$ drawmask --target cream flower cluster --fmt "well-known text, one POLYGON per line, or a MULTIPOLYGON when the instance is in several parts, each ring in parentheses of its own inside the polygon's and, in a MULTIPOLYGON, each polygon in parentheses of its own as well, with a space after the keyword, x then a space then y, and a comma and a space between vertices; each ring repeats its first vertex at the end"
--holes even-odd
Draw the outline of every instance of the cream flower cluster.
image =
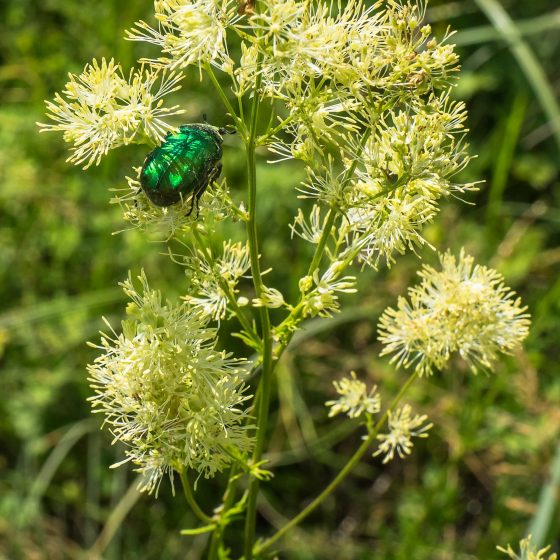
POLYGON ((356 173, 357 179, 346 191, 344 206, 346 210, 349 246, 361 247, 359 258, 364 262, 376 268, 381 257, 390 265, 394 261, 394 253, 402 254, 426 243, 421 233, 424 226, 436 216, 440 199, 452 193, 462 193, 475 188, 474 184, 456 184, 452 179, 469 161, 462 138, 464 132, 463 125, 466 115, 464 103, 450 101, 446 93, 438 97, 431 97, 426 103, 415 109, 399 110, 382 122, 365 144, 356 173))
POLYGON ((305 277, 300 280, 300 288, 304 293, 301 305, 301 311, 304 318, 317 316, 326 317, 331 317, 340 309, 339 294, 345 293, 352 294, 357 292, 356 286, 356 278, 353 276, 341 276, 341 272, 344 268, 339 261, 334 261, 324 273, 320 277, 317 270, 314 272, 312 277, 305 277))
POLYGON ((112 59, 108 62, 103 58, 100 64, 95 58, 79 76, 69 74, 70 80, 61 94, 57 93, 53 101, 46 101, 47 115, 55 124, 39 124, 42 131, 62 131, 65 141, 73 145, 68 161, 88 167, 93 164, 99 164, 102 157, 111 149, 134 142, 156 144, 162 141, 166 133, 175 129, 164 119, 185 112, 176 106, 166 108, 162 105, 163 97, 179 89, 182 75, 144 67, 131 72, 128 79, 124 77, 121 67, 112 59))
MULTIPOLYGON (((46 105, 52 124, 39 125, 46 131, 62 131, 73 152, 68 160, 86 167, 97 163, 110 149, 133 142, 155 147, 173 127, 169 118, 184 112, 178 106, 164 107, 164 97, 178 90, 183 68, 192 67, 208 74, 248 150, 265 145, 279 160, 298 159, 305 170, 305 180, 294 188, 294 195, 306 200, 292 222, 292 234, 316 246, 314 257, 299 284, 299 300, 290 304, 276 288, 262 285, 257 298, 241 296, 241 282, 251 269, 250 250, 244 243, 224 242, 220 252, 207 234, 225 216, 251 221, 243 204, 234 204, 223 181, 202 199, 201 218, 179 206, 156 208, 141 194, 138 167, 117 199, 132 226, 163 226, 169 237, 186 226, 193 229, 187 256, 170 255, 186 268, 190 291, 180 303, 164 302, 142 274, 138 291, 130 279, 122 285, 131 299, 121 333, 102 334, 99 357, 88 368, 95 395, 91 400, 117 439, 127 445, 127 456, 145 476, 147 491, 156 490, 164 474, 191 469, 210 477, 253 449, 253 427, 245 403, 246 364, 216 349, 216 331, 207 325, 237 315, 243 327, 239 337, 260 352, 261 342, 246 306, 274 308, 288 315, 274 330, 275 344, 286 344, 305 318, 330 317, 340 309, 342 295, 356 293, 356 278, 346 270, 356 262, 376 268, 384 261, 390 267, 396 256, 428 244, 422 231, 437 215, 442 198, 475 189, 474 183, 461 183, 458 176, 470 159, 464 139, 466 115, 465 104, 450 100, 459 61, 447 35, 439 42, 424 22, 425 0, 383 0, 368 8, 362 0, 333 3, 325 0, 154 0, 154 22, 138 21, 126 38, 153 44, 161 50, 126 78, 116 61, 94 60, 46 105), (213 74, 219 68, 229 88, 213 74), (252 104, 251 123, 246 105, 252 104)), ((491 367, 500 353, 512 353, 528 334, 529 316, 497 272, 475 264, 463 251, 457 260, 450 252, 440 256, 442 270, 424 266, 420 284, 381 315, 378 335, 392 361, 423 376, 446 367, 455 352, 475 371, 491 367)), ((410 454, 414 437, 426 437, 431 425, 407 405, 388 412, 389 432, 377 435, 383 462, 410 454)), ((334 384, 340 398, 328 402, 331 416, 341 413, 368 421, 380 409, 380 396, 352 375, 334 384)))
POLYGON ((366 413, 371 415, 379 412, 381 404, 381 398, 377 391, 377 386, 374 386, 368 391, 365 383, 357 379, 356 373, 352 371, 349 377, 345 377, 338 381, 332 381, 336 391, 340 396, 337 400, 332 400, 325 403, 330 409, 329 418, 344 412, 349 418, 358 418, 362 416, 366 413))
POLYGON ((558 557, 556 553, 549 553, 551 546, 547 546, 541 549, 537 549, 537 547, 531 543, 532 537, 530 534, 528 537, 520 541, 519 554, 512 549, 510 545, 506 549, 502 547, 498 546, 497 549, 502 552, 508 555, 509 558, 513 560, 557 560, 558 557))
MULTIPOLYGON (((355 257, 376 268, 381 258, 391 265, 395 255, 425 244, 422 228, 436 216, 440 197, 474 188, 473 184, 461 185, 452 179, 470 160, 462 140, 465 112, 463 104, 448 101, 459 59, 447 39, 435 40, 428 25, 422 25, 426 4, 391 0, 368 7, 360 0, 351 0, 343 6, 316 0, 281 0, 243 5, 231 0, 155 0, 154 7, 155 24, 139 21, 127 34, 128 39, 150 43, 160 48, 160 55, 143 61, 149 69, 133 71, 127 81, 115 61, 92 62, 80 76, 72 76, 64 91, 47 104, 49 116, 56 124, 42 125, 44 130, 62 130, 66 141, 73 145, 70 161, 91 166, 112 148, 132 142, 159 143, 171 127, 166 118, 182 112, 176 107, 164 108, 163 97, 176 89, 181 76, 170 71, 196 65, 201 72, 217 66, 227 74, 240 108, 244 105, 241 97, 256 95, 270 103, 271 127, 257 140, 284 158, 298 158, 305 163, 308 178, 300 188, 305 196, 314 197, 321 208, 336 208, 338 215, 334 224, 340 236, 335 242, 340 261, 352 262, 355 257), (238 59, 232 58, 228 44, 236 35, 242 49, 238 59)), ((123 204, 126 219, 142 226, 150 219, 167 222, 173 232, 182 218, 171 210, 136 209, 143 204, 134 191, 127 192, 123 204)), ((293 227, 304 233, 312 227, 318 238, 324 225, 314 208, 309 218, 299 212, 293 227)))
POLYGON ((212 259, 201 251, 190 257, 185 258, 184 263, 187 268, 186 272, 190 282, 189 291, 192 295, 185 296, 185 300, 192 306, 198 309, 205 316, 214 320, 226 319, 230 310, 227 303, 237 294, 237 284, 250 268, 250 261, 248 245, 228 241, 223 243, 222 253, 212 259))
POLYGON ((425 265, 419 274, 422 279, 421 285, 409 289, 409 299, 399 297, 397 308, 388 308, 379 320, 379 340, 385 345, 381 355, 392 355, 392 361, 406 368, 413 367, 422 375, 431 375, 435 369, 440 370, 444 369, 454 353, 458 353, 475 373, 480 369, 490 369, 500 353, 512 353, 528 335, 529 317, 519 298, 504 285, 502 275, 484 266, 474 265, 474 259, 462 251, 457 259, 450 252, 440 255, 441 271, 425 265))
POLYGON ((103 352, 88 368, 91 384, 96 394, 90 398, 94 410, 103 413, 115 440, 125 443, 127 457, 145 477, 145 491, 157 490, 163 474, 192 469, 208 477, 225 468, 235 456, 250 452, 253 446, 253 430, 245 408, 249 396, 245 394, 243 380, 247 372, 245 363, 217 350, 215 331, 207 327, 207 319, 186 304, 174 304, 163 301, 160 293, 150 289, 144 274, 139 277, 141 287, 137 291, 130 278, 121 285, 131 301, 127 309, 128 319, 122 322, 122 334, 102 334, 101 343, 95 347, 103 352))
POLYGON ((329 418, 344 412, 350 419, 361 419, 363 424, 368 428, 369 436, 364 436, 364 440, 376 433, 375 438, 380 442, 373 456, 384 455, 383 464, 393 460, 396 454, 402 459, 411 454, 413 446, 412 438, 427 438, 429 430, 434 426, 431 422, 426 425, 427 415, 412 415, 412 408, 407 404, 395 410, 389 409, 386 414, 389 429, 387 433, 376 434, 377 426, 374 428, 372 421, 372 416, 381 410, 381 397, 377 390, 377 386, 373 386, 369 391, 365 383, 357 379, 356 373, 352 371, 349 376, 333 382, 336 391, 339 395, 339 399, 327 401, 326 406, 330 407, 329 418))
POLYGON ((142 191, 140 180, 141 167, 135 167, 131 176, 126 177, 127 186, 112 189, 115 194, 109 201, 113 204, 118 204, 122 211, 123 220, 129 224, 131 229, 138 228, 157 234, 158 239, 168 240, 181 231, 190 229, 194 224, 211 218, 215 222, 221 221, 232 215, 241 213, 239 209, 231 199, 225 178, 212 184, 212 196, 204 197, 199 201, 199 206, 190 211, 190 197, 185 204, 177 204, 165 207, 159 207, 152 204, 142 191))
POLYGON ((261 139, 281 160, 290 158, 301 159, 306 166, 307 178, 299 188, 303 196, 317 200, 308 216, 300 209, 292 227, 294 233, 313 243, 319 243, 327 218, 324 208, 335 208, 339 214, 333 225, 340 234, 332 239, 340 261, 352 262, 355 257, 376 269, 381 258, 389 265, 394 262, 394 256, 426 244, 421 231, 438 213, 440 199, 453 193, 476 189, 475 184, 459 184, 454 178, 470 160, 463 139, 466 114, 464 104, 450 101, 450 92, 458 66, 458 58, 447 36, 440 42, 431 36, 430 26, 422 24, 426 3, 387 1, 368 8, 360 0, 352 0, 340 9, 319 1, 282 0, 263 4, 235 29, 242 37, 242 58, 234 73, 233 91, 239 96, 255 88, 258 95, 273 100, 275 112, 279 100, 283 102, 284 110, 278 109, 278 124, 261 139))
POLYGON ((433 427, 433 423, 425 424, 427 417, 426 415, 416 415, 412 416, 412 410, 410 405, 405 405, 393 412, 389 410, 388 417, 389 432, 385 434, 378 434, 377 439, 381 442, 372 456, 384 454, 383 464, 392 460, 397 453, 401 459, 411 454, 413 445, 412 440, 413 437, 424 438, 428 437, 428 431, 433 427))
POLYGON ((163 56, 156 59, 148 59, 147 62, 172 68, 182 68, 194 64, 202 65, 206 63, 211 63, 223 69, 230 68, 232 63, 228 55, 228 46, 226 40, 226 29, 234 25, 240 18, 236 11, 237 3, 233 0, 156 0, 154 4, 155 10, 155 17, 158 23, 157 29, 142 21, 137 22, 134 29, 127 31, 127 39, 152 43, 161 49, 163 56))

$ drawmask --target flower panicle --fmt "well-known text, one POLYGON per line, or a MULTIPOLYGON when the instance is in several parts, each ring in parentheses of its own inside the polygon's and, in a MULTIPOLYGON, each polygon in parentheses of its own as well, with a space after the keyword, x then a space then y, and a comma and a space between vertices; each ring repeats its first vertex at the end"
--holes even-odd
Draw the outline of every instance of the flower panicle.
POLYGON ((140 288, 129 277, 122 285, 130 301, 127 307, 127 319, 122 322, 122 333, 102 334, 100 348, 103 352, 88 367, 89 379, 95 394, 90 399, 93 410, 102 413, 115 441, 124 442, 126 456, 144 476, 143 490, 156 492, 164 475, 190 468, 207 477, 221 471, 231 463, 231 447, 239 454, 250 454, 254 443, 254 430, 246 407, 247 395, 244 381, 247 375, 247 363, 216 348, 216 331, 207 326, 208 318, 187 304, 164 301, 160 293, 150 288, 144 272, 139 276, 140 288))
POLYGON ((509 544, 506 549, 497 545, 497 550, 504 553, 509 556, 510 559, 515 560, 557 560, 558 557, 556 553, 549 553, 551 547, 550 545, 539 549, 532 543, 532 535, 528 535, 526 538, 521 540, 519 544, 519 552, 514 551, 509 544))
POLYGON ((388 422, 389 432, 385 434, 378 434, 377 439, 381 442, 372 456, 384 455, 383 464, 386 464, 394 458, 396 453, 402 459, 411 454, 413 446, 412 437, 424 438, 428 437, 428 431, 433 427, 432 423, 425 424, 428 415, 417 415, 412 416, 412 408, 407 404, 395 411, 388 411, 388 422))
POLYGON ((226 38, 227 27, 233 27, 241 18, 236 9, 237 3, 233 0, 216 1, 212 0, 195 0, 188 2, 177 0, 157 0, 155 4, 155 17, 158 27, 153 27, 144 21, 138 21, 132 29, 126 31, 125 37, 130 40, 146 42, 159 46, 163 55, 154 59, 145 59, 147 63, 172 69, 183 68, 192 65, 197 65, 201 68, 206 64, 212 64, 222 69, 231 68, 232 62, 228 53, 226 38))
POLYGON ((181 231, 192 229, 200 220, 219 222, 230 216, 238 214, 239 210, 231 198, 226 179, 214 182, 208 188, 212 190, 212 196, 201 197, 193 208, 192 193, 177 204, 161 207, 152 204, 142 190, 140 181, 141 167, 134 167, 130 176, 126 176, 126 185, 119 188, 112 189, 115 194, 110 200, 110 204, 117 204, 121 207, 123 220, 128 224, 130 229, 141 229, 158 235, 160 239, 168 240, 181 231))
POLYGON ((257 308, 261 307, 274 308, 287 307, 288 305, 285 301, 283 294, 278 290, 274 288, 270 287, 264 286, 260 297, 252 299, 252 305, 257 308))
POLYGON ((353 276, 341 276, 346 267, 344 263, 340 261, 334 261, 324 273, 320 276, 318 269, 314 271, 313 275, 300 279, 299 286, 302 293, 302 313, 304 317, 313 317, 317 316, 326 317, 331 317, 340 310, 339 294, 344 293, 351 294, 356 293, 356 278, 353 276))
MULTIPOLYGON (((471 160, 464 141, 466 112, 463 102, 450 101, 450 90, 459 63, 452 45, 432 38, 430 25, 422 25, 426 2, 385 2, 367 8, 359 1, 348 2, 343 8, 321 2, 282 0, 267 5, 248 18, 243 38, 241 64, 235 71, 239 96, 250 88, 259 73, 262 96, 284 101, 288 115, 267 139, 269 149, 283 160, 293 158, 302 160, 306 165, 307 177, 299 188, 301 198, 313 198, 323 207, 337 208, 348 220, 339 224, 348 245, 338 247, 356 254, 363 264, 376 268, 384 260, 390 267, 397 255, 429 245, 421 231, 438 215, 440 198, 476 189, 475 184, 459 184, 454 178, 471 160)), ((312 241, 317 238, 316 228, 310 230, 313 216, 307 221, 298 213, 293 231, 312 241)))
POLYGON ((230 305, 231 299, 238 294, 237 286, 242 277, 247 273, 250 267, 249 245, 238 242, 224 241, 221 255, 217 256, 199 250, 191 257, 184 258, 186 273, 190 283, 188 295, 182 296, 184 300, 197 309, 207 318, 218 321, 226 318, 231 311, 230 305))
POLYGON ((70 79, 62 93, 56 93, 53 101, 46 101, 47 115, 55 124, 37 123, 42 131, 61 131, 66 142, 72 144, 71 154, 67 160, 86 169, 93 164, 98 165, 101 159, 111 149, 132 143, 146 143, 154 145, 162 141, 166 133, 176 129, 165 119, 185 112, 177 106, 163 107, 163 98, 179 89, 183 74, 143 66, 139 69, 131 70, 128 80, 124 77, 121 66, 112 59, 108 61, 103 57, 100 63, 95 59, 85 67, 80 75, 69 74, 70 79))
POLYGON ((457 260, 450 252, 440 255, 441 271, 425 265, 419 274, 422 280, 418 286, 409 289, 409 298, 400 297, 396 308, 388 308, 383 314, 378 324, 379 339, 384 345, 381 355, 392 355, 391 361, 405 368, 413 367, 422 375, 430 375, 435 370, 444 370, 454 353, 458 353, 475 374, 481 369, 491 369, 500 353, 509 354, 516 350, 527 336, 530 322, 529 317, 519 298, 505 285, 501 274, 484 266, 474 265, 474 259, 462 250, 457 260))
POLYGON ((328 401, 324 404, 330 408, 329 418, 342 413, 346 414, 349 418, 356 419, 366 414, 371 415, 378 413, 381 406, 381 398, 377 390, 377 386, 373 386, 369 391, 365 383, 357 379, 356 372, 352 370, 349 377, 344 377, 340 380, 332 381, 336 391, 340 396, 338 399, 328 401))
POLYGON ((322 236, 325 223, 325 219, 322 213, 322 209, 320 205, 314 204, 308 220, 302 210, 298 208, 298 213, 290 227, 292 232, 292 238, 296 235, 306 241, 315 245, 318 244, 322 236))

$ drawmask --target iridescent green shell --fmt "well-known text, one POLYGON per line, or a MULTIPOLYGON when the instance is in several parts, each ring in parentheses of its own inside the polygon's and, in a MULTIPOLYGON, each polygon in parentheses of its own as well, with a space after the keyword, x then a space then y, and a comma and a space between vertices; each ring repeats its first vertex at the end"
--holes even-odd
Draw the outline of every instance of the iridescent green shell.
POLYGON ((204 124, 181 125, 177 134, 168 134, 164 142, 147 156, 140 174, 140 182, 143 190, 152 203, 158 206, 169 206, 181 201, 191 200, 191 209, 204 192, 208 185, 218 177, 221 170, 222 144, 222 136, 217 128, 204 124))

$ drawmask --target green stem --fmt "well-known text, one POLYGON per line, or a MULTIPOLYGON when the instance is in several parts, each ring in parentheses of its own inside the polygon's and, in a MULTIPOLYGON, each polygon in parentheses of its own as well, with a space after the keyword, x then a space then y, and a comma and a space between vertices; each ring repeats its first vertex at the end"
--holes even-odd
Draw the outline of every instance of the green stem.
MULTIPOLYGON (((308 275, 312 275, 314 271, 319 265, 322 259, 327 242, 338 213, 335 205, 331 206, 318 244, 308 271, 308 275)), ((344 176, 341 182, 341 191, 344 190, 352 178, 357 166, 361 155, 372 132, 372 127, 369 127, 364 133, 359 145, 359 150, 350 166, 344 174, 344 176)))
MULTIPOLYGON (((310 265, 308 271, 308 276, 312 276, 314 272, 319 266, 324 255, 329 236, 339 212, 334 204, 329 209, 320 239, 317 245, 310 265)), ((358 164, 359 156, 365 147, 372 130, 368 129, 364 133, 360 142, 358 154, 344 175, 341 184, 341 191, 345 188, 351 179, 358 164)), ((285 326, 295 322, 298 323, 302 320, 298 315, 301 310, 301 304, 304 298, 304 294, 302 294, 298 303, 292 310, 287 318, 277 327, 276 332, 281 332, 285 326)), ((288 345, 296 330, 293 327, 290 332, 286 334, 282 345, 277 348, 275 352, 274 359, 277 361, 288 345)), ((352 259, 348 259, 348 264, 350 263, 352 259)))
POLYGON ((322 259, 326 245, 337 215, 337 210, 333 207, 331 207, 327 216, 323 230, 321 234, 321 237, 318 243, 308 270, 308 276, 312 276, 313 272, 318 268, 322 259))
POLYGON ((237 114, 233 106, 224 91, 216 77, 214 73, 210 64, 206 64, 204 67, 214 86, 217 92, 229 113, 233 119, 240 133, 244 136, 246 136, 246 129, 244 123, 237 114))
MULTIPOLYGON (((249 196, 248 209, 249 217, 247 224, 252 274, 255 291, 258 298, 262 296, 264 289, 259 259, 259 249, 256 222, 256 137, 260 100, 260 72, 256 81, 249 132, 246 144, 249 196)), ((259 386, 260 392, 260 397, 257 415, 257 437, 252 462, 257 463, 262 457, 266 437, 272 378, 272 337, 269 313, 267 307, 260 307, 260 312, 262 344, 262 374, 259 386)), ((251 560, 254 540, 255 540, 256 504, 259 485, 258 479, 252 478, 249 484, 244 544, 245 560, 251 560)))
POLYGON ((222 499, 222 505, 219 510, 219 518, 217 526, 212 535, 209 549, 208 560, 214 560, 218 557, 219 547, 223 539, 224 532, 227 525, 227 520, 224 524, 223 519, 226 515, 231 507, 235 498, 236 489, 239 478, 238 475, 238 467, 235 463, 231 466, 228 479, 228 483, 222 499))
MULTIPOLYGON (((270 126, 267 131, 262 135, 258 139, 257 144, 260 145, 264 144, 267 140, 281 130, 289 123, 294 120, 294 115, 292 112, 288 117, 284 118, 278 125, 271 129, 270 130, 270 126)), ((314 90, 321 90, 324 85, 326 78, 322 78, 318 85, 314 85, 314 90)), ((311 133, 313 134, 313 129, 312 125, 309 125, 311 133)), ((314 136, 315 141, 318 142, 317 136, 314 136)), ((309 124, 309 119, 305 118, 306 122, 309 124)), ((313 93, 309 93, 310 97, 312 97, 313 93)))
POLYGON ((240 95, 238 95, 237 98, 238 102, 239 114, 241 121, 242 122, 244 123, 245 122, 245 118, 243 104, 243 97, 240 95))
POLYGON ((393 400, 391 404, 363 442, 343 468, 325 489, 305 508, 271 537, 255 547, 254 553, 260 553, 269 548, 291 529, 297 525, 313 512, 340 484, 348 475, 359 462, 368 449, 371 444, 375 439, 380 429, 388 418, 389 414, 396 406, 418 375, 419 374, 415 371, 401 388, 398 394, 393 400))
POLYGON ((404 395, 413 383, 419 376, 418 370, 415 370, 409 377, 406 382, 401 388, 398 393, 377 423, 374 428, 375 436, 388 418, 390 413, 399 403, 404 395))
POLYGON ((219 546, 222 539, 222 529, 219 527, 217 527, 212 534, 208 556, 208 560, 216 560, 218 557, 219 546))
POLYGON ((186 470, 183 470, 179 473, 182 484, 185 497, 188 503, 195 514, 203 523, 208 524, 213 524, 215 523, 214 519, 204 513, 196 501, 189 482, 187 477, 186 470))
POLYGON ((289 122, 293 120, 293 115, 289 115, 288 117, 281 121, 278 125, 271 129, 267 132, 259 137, 257 141, 258 145, 262 145, 266 143, 268 139, 284 128, 289 122))

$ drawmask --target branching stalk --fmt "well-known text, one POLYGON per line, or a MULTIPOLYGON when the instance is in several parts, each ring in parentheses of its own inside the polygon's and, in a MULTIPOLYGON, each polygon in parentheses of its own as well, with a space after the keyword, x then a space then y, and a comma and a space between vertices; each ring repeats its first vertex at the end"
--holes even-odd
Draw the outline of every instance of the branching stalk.
POLYGON ((202 522, 206 524, 211 524, 215 521, 209 516, 204 513, 196 501, 185 470, 183 470, 179 473, 185 497, 193 512, 202 522))
POLYGON ((271 537, 255 547, 254 554, 259 553, 268 549, 291 529, 296 526, 312 513, 340 484, 360 461, 377 436, 379 431, 386 421, 391 411, 395 408, 418 375, 416 370, 401 388, 399 392, 390 405, 371 431, 367 437, 342 469, 326 488, 305 508, 271 537))

